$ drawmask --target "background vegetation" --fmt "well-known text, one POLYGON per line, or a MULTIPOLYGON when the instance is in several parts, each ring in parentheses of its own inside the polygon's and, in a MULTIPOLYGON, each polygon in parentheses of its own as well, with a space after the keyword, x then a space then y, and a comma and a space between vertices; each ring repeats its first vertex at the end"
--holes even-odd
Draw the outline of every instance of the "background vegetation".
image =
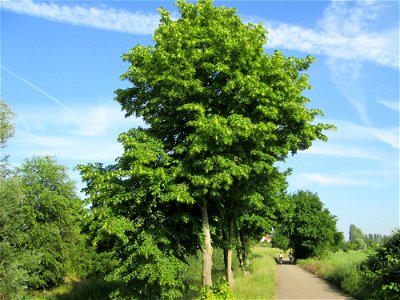
POLYGON ((390 236, 384 239, 383 243, 367 250, 352 252, 343 252, 332 255, 323 259, 313 259, 299 260, 298 262, 303 268, 320 276, 332 282, 344 291, 358 299, 399 299, 400 293, 400 231, 397 230, 390 236))

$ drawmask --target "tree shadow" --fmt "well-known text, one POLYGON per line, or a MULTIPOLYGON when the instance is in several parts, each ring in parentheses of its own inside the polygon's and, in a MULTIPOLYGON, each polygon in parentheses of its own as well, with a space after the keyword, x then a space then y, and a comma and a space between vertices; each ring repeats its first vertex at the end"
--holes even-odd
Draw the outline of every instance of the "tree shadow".
POLYGON ((58 300, 74 300, 78 299, 97 300, 104 300, 109 299, 111 293, 117 289, 122 286, 122 283, 114 281, 107 281, 97 278, 84 279, 86 280, 72 281, 70 283, 70 288, 69 290, 56 295, 54 298, 58 300))

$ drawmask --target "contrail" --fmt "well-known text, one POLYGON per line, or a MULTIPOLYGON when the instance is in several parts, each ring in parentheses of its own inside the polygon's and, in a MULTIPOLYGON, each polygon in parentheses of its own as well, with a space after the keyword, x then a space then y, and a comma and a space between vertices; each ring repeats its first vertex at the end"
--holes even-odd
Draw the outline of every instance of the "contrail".
POLYGON ((1 65, 1 69, 2 68, 9 73, 18 79, 34 89, 40 93, 47 97, 51 100, 57 104, 61 106, 67 110, 73 113, 75 112, 69 107, 56 98, 46 92, 27 80, 10 70, 8 69, 3 65, 1 65))

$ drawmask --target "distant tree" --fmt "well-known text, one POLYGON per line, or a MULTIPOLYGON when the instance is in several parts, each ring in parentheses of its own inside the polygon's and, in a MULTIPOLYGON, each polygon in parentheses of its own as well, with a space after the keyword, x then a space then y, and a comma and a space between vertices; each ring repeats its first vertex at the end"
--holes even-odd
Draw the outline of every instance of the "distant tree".
POLYGON ((272 245, 273 247, 281 249, 285 251, 289 249, 289 245, 290 241, 287 233, 283 232, 280 231, 282 230, 276 229, 275 229, 273 233, 272 245))
POLYGON ((349 242, 347 246, 348 250, 362 250, 367 248, 368 247, 368 243, 366 235, 363 233, 361 229, 357 227, 353 224, 351 224, 349 230, 349 242))
POLYGON ((366 299, 376 299, 395 300, 399 299, 400 293, 400 230, 395 230, 393 234, 386 239, 368 258, 361 266, 362 278, 364 283, 363 294, 366 299))
POLYGON ((376 234, 376 236, 374 236, 374 241, 378 244, 382 243, 384 239, 381 234, 376 234))
MULTIPOLYGON (((13 136, 15 128, 13 121, 15 115, 11 108, 2 100, 0 98, 0 150, 4 148, 9 138, 13 136)), ((0 176, 5 176, 7 173, 7 163, 8 155, 0 155, 0 176)))
POLYGON ((14 125, 12 121, 15 116, 14 112, 11 109, 4 101, 0 99, 0 148, 2 148, 5 146, 8 139, 13 136, 14 132, 14 125))
POLYGON ((336 226, 337 218, 330 214, 329 210, 323 207, 323 203, 319 199, 318 195, 309 191, 298 191, 290 196, 290 200, 291 210, 285 214, 280 224, 278 229, 289 238, 289 247, 293 249, 296 258, 304 258, 323 255, 324 253, 337 251, 343 240, 343 234, 337 231, 336 226))
POLYGON ((357 227, 353 224, 351 224, 349 230, 349 240, 350 242, 354 242, 358 240, 358 239, 362 239, 362 241, 365 237, 365 236, 361 229, 357 227))
POLYGON ((35 289, 50 288, 62 283, 70 265, 70 251, 78 244, 80 229, 80 217, 83 213, 83 203, 77 196, 74 183, 69 177, 66 167, 57 163, 54 157, 47 156, 42 157, 35 157, 25 160, 20 167, 16 168, 15 175, 21 180, 24 199, 21 207, 25 234, 20 246, 21 251, 40 253, 41 259, 38 268, 28 282, 29 287, 35 289))

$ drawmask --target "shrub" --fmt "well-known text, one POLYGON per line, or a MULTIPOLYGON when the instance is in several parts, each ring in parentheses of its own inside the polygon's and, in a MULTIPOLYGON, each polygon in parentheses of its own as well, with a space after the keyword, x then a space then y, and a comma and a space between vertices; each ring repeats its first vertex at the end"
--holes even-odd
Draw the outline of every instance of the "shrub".
POLYGON ((370 299, 385 299, 389 300, 400 299, 400 230, 396 230, 388 239, 387 238, 381 246, 377 247, 376 251, 371 255, 368 258, 361 266, 362 278, 364 285, 364 297, 370 299))
POLYGON ((198 299, 201 300, 218 300, 222 299, 226 300, 235 299, 234 293, 233 292, 230 288, 225 280, 221 279, 219 279, 215 285, 210 289, 211 288, 204 287, 201 289, 200 294, 198 299))

